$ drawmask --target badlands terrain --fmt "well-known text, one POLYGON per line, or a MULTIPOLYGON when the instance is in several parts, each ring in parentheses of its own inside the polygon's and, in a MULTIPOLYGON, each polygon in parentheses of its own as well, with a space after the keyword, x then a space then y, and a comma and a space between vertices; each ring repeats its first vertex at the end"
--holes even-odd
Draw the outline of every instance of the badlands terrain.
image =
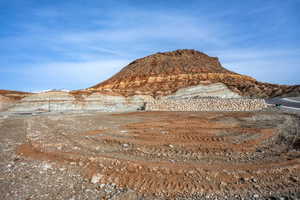
POLYGON ((69 92, 53 90, 48 92, 34 93, 0 90, 0 199, 23 200, 36 199, 66 199, 155 200, 179 199, 183 200, 202 199, 300 199, 300 123, 299 106, 300 86, 278 85, 260 82, 251 77, 235 73, 224 68, 216 58, 194 50, 179 50, 171 52, 158 53, 132 62, 113 77, 101 83, 89 88, 69 92), (284 106, 275 107, 276 103, 284 106))

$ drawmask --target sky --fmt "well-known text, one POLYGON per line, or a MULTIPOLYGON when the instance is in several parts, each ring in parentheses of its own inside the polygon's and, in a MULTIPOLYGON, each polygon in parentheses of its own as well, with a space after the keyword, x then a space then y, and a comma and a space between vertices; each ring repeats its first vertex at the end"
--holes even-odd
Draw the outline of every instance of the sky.
POLYGON ((48 89, 80 89, 89 87, 109 78, 133 60, 158 52, 172 51, 178 49, 194 49, 219 58, 223 66, 238 73, 249 75, 260 81, 281 84, 300 84, 300 0, 213 0, 191 0, 187 1, 177 0, 155 0, 149 1, 137 0, 0 0, 0 88, 35 92, 48 89))

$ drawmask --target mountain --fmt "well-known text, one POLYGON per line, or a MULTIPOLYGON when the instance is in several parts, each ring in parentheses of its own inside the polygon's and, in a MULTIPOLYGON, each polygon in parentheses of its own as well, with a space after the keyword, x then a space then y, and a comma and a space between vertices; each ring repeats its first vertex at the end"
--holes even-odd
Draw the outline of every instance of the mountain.
POLYGON ((260 98, 264 98, 282 96, 300 96, 300 85, 293 86, 281 85, 260 82, 251 77, 230 71, 224 68, 216 57, 211 57, 201 52, 194 50, 183 49, 164 53, 158 53, 136 60, 132 62, 111 78, 88 89, 87 90, 91 92, 97 91, 101 92, 108 91, 126 96, 139 95, 139 94, 156 96, 165 95, 169 95, 180 89, 200 85, 208 85, 216 83, 224 83, 231 91, 243 96, 260 98))

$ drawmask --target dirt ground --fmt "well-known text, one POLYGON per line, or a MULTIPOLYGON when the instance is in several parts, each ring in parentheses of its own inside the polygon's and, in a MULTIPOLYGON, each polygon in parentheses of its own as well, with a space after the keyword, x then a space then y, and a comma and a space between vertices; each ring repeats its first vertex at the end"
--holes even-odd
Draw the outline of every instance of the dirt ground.
POLYGON ((122 199, 140 200, 167 199, 300 199, 300 154, 297 135, 300 135, 297 125, 299 118, 286 114, 270 112, 137 112, 133 113, 75 113, 61 114, 23 115, 0 116, 0 199, 16 200, 43 199, 109 199, 113 200, 122 199))

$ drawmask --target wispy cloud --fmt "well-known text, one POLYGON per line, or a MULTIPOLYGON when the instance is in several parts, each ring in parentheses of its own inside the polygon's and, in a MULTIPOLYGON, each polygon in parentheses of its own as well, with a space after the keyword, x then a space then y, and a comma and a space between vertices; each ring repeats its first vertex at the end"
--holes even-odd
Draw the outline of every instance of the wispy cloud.
MULTIPOLYGON (((300 63, 299 48, 300 42, 296 40, 296 30, 287 28, 299 23, 294 20, 290 4, 280 6, 269 3, 258 6, 250 1, 240 5, 229 6, 226 2, 218 4, 203 2, 201 4, 193 2, 191 6, 176 2, 178 8, 163 7, 150 9, 141 5, 122 4, 117 1, 111 1, 104 4, 95 2, 85 5, 73 3, 60 6, 51 5, 33 8, 28 10, 30 18, 13 22, 18 31, 14 31, 13 34, 0 34, 0 73, 0 79, 7 75, 32 84, 27 88, 34 89, 34 83, 39 89, 53 87, 64 87, 71 89, 87 87, 107 78, 119 70, 127 63, 137 58, 160 51, 174 50, 180 48, 194 48, 220 58, 224 65, 235 71, 253 76, 264 81, 283 83, 299 83, 300 79, 294 76, 299 72, 297 63, 300 63), (280 72, 279 67, 285 68, 280 72), (193 9, 196 5, 198 5, 198 9, 193 9), (41 74, 46 77, 41 79, 41 74), (275 73, 281 73, 280 77, 275 73)), ((14 89, 18 89, 18 84, 15 84, 14 89)))
POLYGON ((221 32, 222 27, 210 24, 198 17, 198 18, 181 15, 155 13, 151 13, 148 15, 136 13, 126 17, 121 16, 115 17, 112 21, 120 25, 120 21, 125 24, 129 20, 143 18, 144 23, 136 24, 123 27, 116 27, 113 23, 110 28, 102 29, 98 29, 86 31, 73 32, 62 34, 60 39, 67 42, 82 43, 90 43, 102 41, 117 43, 127 43, 139 41, 162 40, 171 40, 175 41, 177 40, 203 42, 210 43, 216 45, 221 45, 226 41, 221 39, 222 34, 224 34, 224 30, 221 32))

